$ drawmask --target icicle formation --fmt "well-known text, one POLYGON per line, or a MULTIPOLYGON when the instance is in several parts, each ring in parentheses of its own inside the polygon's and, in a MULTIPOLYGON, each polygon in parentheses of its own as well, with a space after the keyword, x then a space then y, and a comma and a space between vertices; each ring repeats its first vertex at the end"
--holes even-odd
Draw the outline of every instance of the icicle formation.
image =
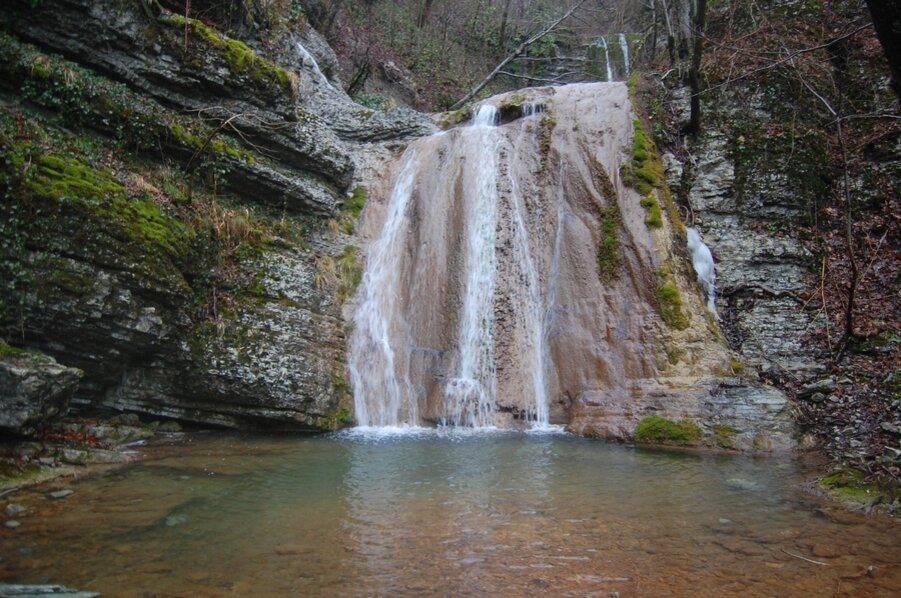
POLYGON ((691 254, 693 266, 697 275, 698 280, 705 292, 707 299, 707 308, 715 315, 717 315, 716 306, 715 273, 715 267, 711 251, 707 245, 703 243, 698 232, 693 228, 687 228, 687 242, 688 248, 691 254))

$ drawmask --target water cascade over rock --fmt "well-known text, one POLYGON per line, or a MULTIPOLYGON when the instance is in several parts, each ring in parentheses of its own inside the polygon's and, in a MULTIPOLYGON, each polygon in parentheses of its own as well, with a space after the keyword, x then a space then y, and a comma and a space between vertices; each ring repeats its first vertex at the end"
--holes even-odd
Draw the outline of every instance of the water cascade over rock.
POLYGON ((712 313, 716 314, 715 268, 712 254, 709 248, 702 240, 697 230, 693 228, 686 228, 688 249, 691 255, 693 267, 697 275, 698 281, 701 285, 707 298, 707 307, 712 313))
POLYGON ((538 427, 559 423, 578 433, 629 439, 639 419, 652 415, 695 421, 709 434, 716 425, 730 425, 737 445, 749 445, 763 433, 774 446, 790 446, 791 423, 784 397, 775 391, 745 383, 719 384, 729 369, 730 354, 705 306, 686 253, 686 233, 663 186, 641 193, 626 185, 636 132, 627 85, 621 83, 596 83, 532 89, 490 98, 477 111, 473 123, 413 141, 369 203, 361 227, 367 258, 351 333, 349 365, 359 426, 444 425, 486 427, 538 427), (652 198, 660 213, 655 220, 647 207, 652 198))

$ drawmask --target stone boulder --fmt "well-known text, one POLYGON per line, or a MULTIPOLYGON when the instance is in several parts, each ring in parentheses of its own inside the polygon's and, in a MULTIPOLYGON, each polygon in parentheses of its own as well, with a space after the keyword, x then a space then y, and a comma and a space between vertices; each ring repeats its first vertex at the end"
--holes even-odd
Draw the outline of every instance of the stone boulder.
POLYGON ((61 365, 51 358, 40 353, 15 349, 0 342, 0 430, 11 433, 23 435, 31 434, 40 426, 53 418, 66 413, 70 399, 75 391, 83 374, 81 370, 61 365))

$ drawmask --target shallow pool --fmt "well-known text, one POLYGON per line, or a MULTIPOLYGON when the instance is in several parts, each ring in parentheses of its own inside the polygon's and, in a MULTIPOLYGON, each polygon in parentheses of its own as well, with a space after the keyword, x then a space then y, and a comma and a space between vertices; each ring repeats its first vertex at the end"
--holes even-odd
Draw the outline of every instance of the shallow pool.
POLYGON ((489 433, 450 434, 427 431, 395 435, 358 433, 308 438, 207 434, 192 436, 180 446, 148 448, 146 460, 107 475, 65 482, 75 493, 60 501, 45 496, 46 487, 4 498, 30 508, 20 528, 0 530, 0 572, 5 582, 63 584, 112 596, 472 595, 639 596, 805 596, 817 595, 888 596, 901 592, 901 532, 891 520, 848 514, 802 492, 798 486, 809 474, 796 460, 642 450, 559 434, 489 433))

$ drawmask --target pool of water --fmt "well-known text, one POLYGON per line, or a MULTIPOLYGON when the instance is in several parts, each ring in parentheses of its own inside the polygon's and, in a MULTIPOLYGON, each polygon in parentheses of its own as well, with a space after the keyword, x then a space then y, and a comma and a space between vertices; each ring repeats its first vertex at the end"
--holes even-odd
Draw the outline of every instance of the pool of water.
POLYGON ((394 435, 362 433, 306 438, 212 434, 193 436, 179 446, 150 448, 144 461, 104 475, 65 482, 75 493, 62 500, 48 499, 46 486, 4 498, 30 508, 19 529, 0 529, 0 580, 16 583, 58 583, 111 596, 471 595, 648 596, 890 596, 901 590, 901 534, 894 521, 844 513, 798 489, 808 472, 796 460, 642 450, 559 434, 490 433, 446 434, 432 431, 394 435))

